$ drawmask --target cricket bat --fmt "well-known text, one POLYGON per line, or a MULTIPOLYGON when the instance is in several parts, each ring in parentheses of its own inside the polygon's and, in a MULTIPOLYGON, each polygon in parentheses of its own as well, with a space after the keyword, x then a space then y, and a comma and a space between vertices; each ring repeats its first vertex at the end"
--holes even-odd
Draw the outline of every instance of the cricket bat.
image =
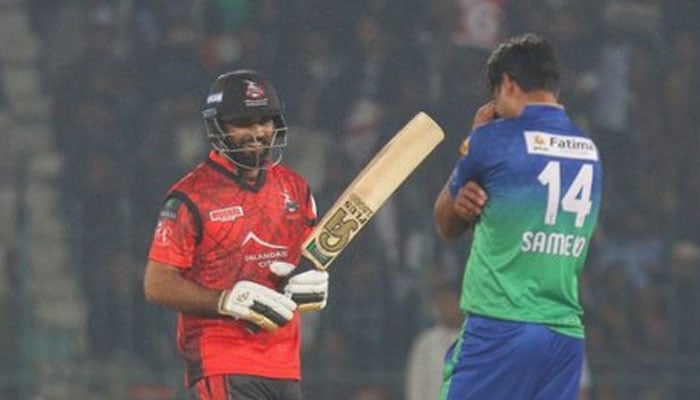
MULTIPOLYGON (((424 112, 419 112, 377 153, 336 200, 312 231, 302 245, 302 258, 296 272, 304 272, 313 268, 326 270, 335 259, 366 224, 380 207, 437 146, 444 138, 444 133, 440 126, 424 112)), ((247 328, 250 333, 258 332, 261 327, 249 321, 247 328)), ((310 293, 311 298, 317 294, 310 293)), ((298 308, 304 310, 303 305, 298 308)))
POLYGON ((375 155, 331 206, 302 245, 302 257, 311 262, 315 268, 325 270, 367 223, 382 205, 439 144, 444 138, 444 132, 434 120, 424 112, 419 112, 375 155))

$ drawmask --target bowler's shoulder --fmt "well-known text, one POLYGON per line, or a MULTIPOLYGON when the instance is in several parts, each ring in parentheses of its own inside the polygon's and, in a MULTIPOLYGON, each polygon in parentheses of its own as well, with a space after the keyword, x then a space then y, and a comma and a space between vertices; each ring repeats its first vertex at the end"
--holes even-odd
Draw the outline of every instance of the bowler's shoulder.
POLYGON ((522 125, 518 120, 518 118, 510 118, 506 119, 497 119, 474 130, 470 135, 470 141, 473 145, 502 143, 505 139, 506 140, 522 131, 522 125))

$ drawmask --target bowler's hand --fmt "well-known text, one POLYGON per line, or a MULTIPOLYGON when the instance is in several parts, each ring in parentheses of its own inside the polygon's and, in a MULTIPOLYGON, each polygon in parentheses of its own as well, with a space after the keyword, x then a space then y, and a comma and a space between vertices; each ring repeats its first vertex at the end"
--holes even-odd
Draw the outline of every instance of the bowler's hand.
POLYGON ((484 125, 498 118, 498 114, 496 111, 495 104, 493 101, 489 101, 478 109, 474 117, 472 131, 483 125, 484 125))
POLYGON ((487 195, 483 188, 474 181, 468 181, 459 191, 454 199, 453 210, 459 217, 471 224, 477 219, 488 199, 487 195))

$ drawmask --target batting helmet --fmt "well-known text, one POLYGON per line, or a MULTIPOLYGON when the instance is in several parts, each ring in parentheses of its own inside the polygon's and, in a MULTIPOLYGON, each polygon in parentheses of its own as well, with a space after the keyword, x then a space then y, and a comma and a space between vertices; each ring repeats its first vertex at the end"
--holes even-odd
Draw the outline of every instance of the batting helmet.
POLYGON ((205 134, 212 147, 240 167, 249 168, 260 168, 268 165, 270 161, 274 164, 279 162, 282 154, 281 149, 286 146, 286 139, 287 127, 282 114, 282 106, 275 89, 268 79, 258 72, 251 70, 237 70, 220 75, 213 84, 208 94, 202 114, 205 125, 205 134), (243 150, 237 147, 229 137, 228 133, 222 127, 224 122, 236 124, 244 121, 264 117, 270 117, 274 124, 275 131, 272 142, 266 147, 265 156, 252 161, 243 155, 243 150), (274 156, 270 155, 270 150, 277 150, 274 156))

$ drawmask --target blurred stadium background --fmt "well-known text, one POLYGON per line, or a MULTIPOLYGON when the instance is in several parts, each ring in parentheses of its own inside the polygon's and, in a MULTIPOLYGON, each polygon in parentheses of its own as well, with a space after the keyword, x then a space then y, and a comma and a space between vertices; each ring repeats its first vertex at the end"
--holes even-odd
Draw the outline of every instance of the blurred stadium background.
POLYGON ((700 399, 700 59, 700 3, 696 0, 294 0, 0 0, 0 398, 5 399, 183 399, 181 363, 174 350, 174 314, 144 303, 141 287, 142 271, 161 196, 174 179, 198 162, 207 150, 198 113, 204 95, 216 75, 234 67, 251 67, 268 73, 282 94, 291 131, 286 161, 307 175, 322 211, 380 145, 418 109, 428 110, 444 127, 449 138, 334 265, 331 303, 320 317, 305 320, 304 352, 307 399, 402 400, 408 351, 420 332, 435 323, 429 299, 443 283, 460 281, 467 240, 438 244, 431 221, 432 201, 448 175, 476 107, 487 98, 480 72, 489 50, 502 37, 527 31, 542 33, 555 42, 563 69, 563 101, 580 125, 590 131, 601 147, 606 169, 604 211, 583 279, 581 295, 586 308, 588 357, 591 373, 590 394, 593 399, 700 399))

